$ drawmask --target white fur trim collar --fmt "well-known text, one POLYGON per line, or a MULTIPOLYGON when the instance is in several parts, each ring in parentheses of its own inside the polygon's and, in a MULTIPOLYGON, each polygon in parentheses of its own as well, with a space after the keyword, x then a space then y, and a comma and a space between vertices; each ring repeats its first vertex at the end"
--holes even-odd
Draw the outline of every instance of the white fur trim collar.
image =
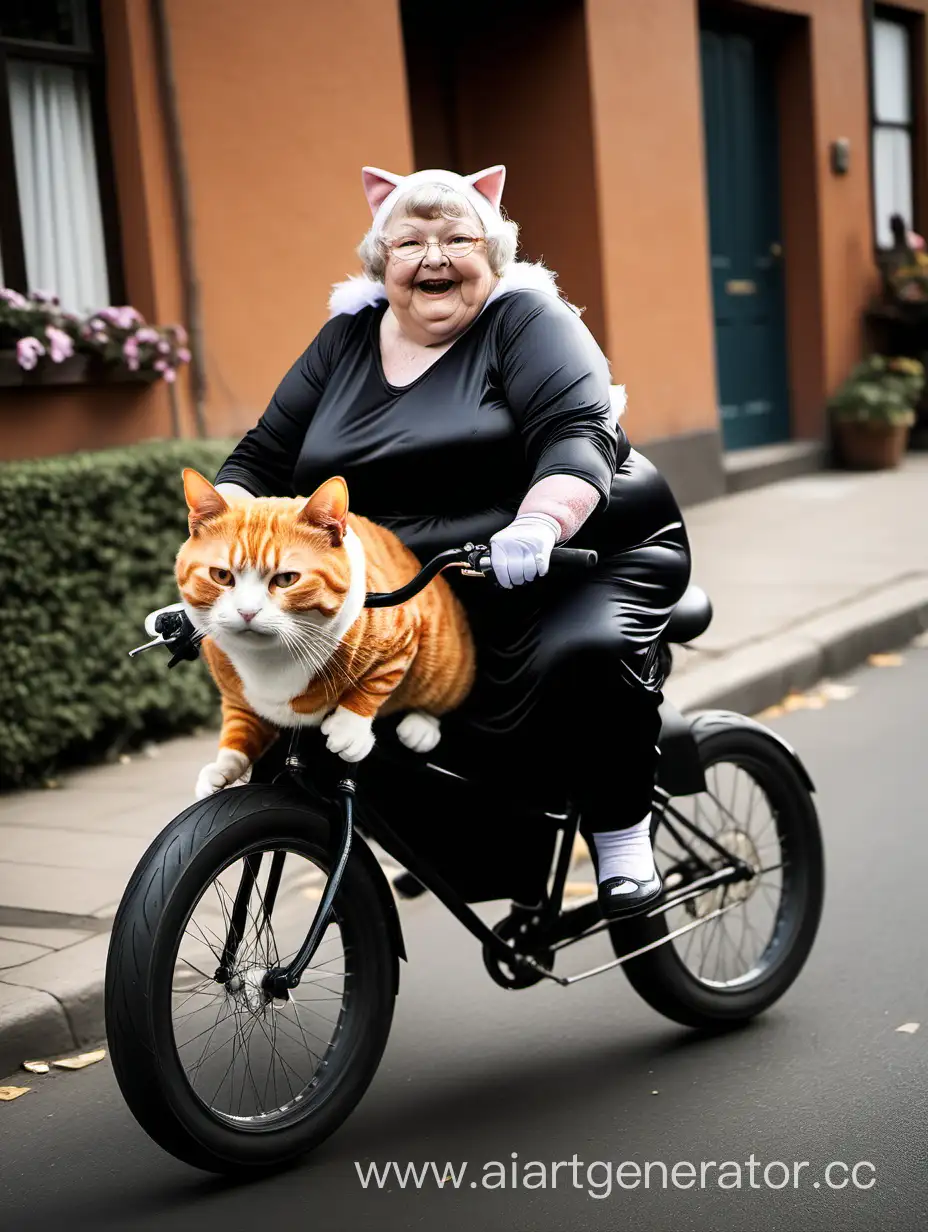
MULTIPOLYGON (((503 295, 520 290, 533 290, 549 295, 564 301, 556 282, 556 274, 540 263, 516 262, 509 266, 488 298, 484 308, 503 295)), ((368 306, 373 306, 385 300, 386 296, 384 285, 364 275, 354 275, 332 287, 329 303, 329 317, 345 314, 353 315, 368 306)), ((569 304, 579 315, 579 309, 569 304)))
MULTIPOLYGON (((483 310, 502 296, 522 290, 530 290, 549 295, 564 302, 579 316, 582 311, 562 297, 556 282, 556 274, 541 263, 517 262, 510 265, 487 300, 483 310)), ((362 274, 353 276, 334 285, 329 302, 329 318, 344 314, 353 315, 365 308, 386 301, 385 285, 362 274)), ((624 415, 627 400, 625 386, 612 384, 610 388, 612 410, 615 424, 624 415)))

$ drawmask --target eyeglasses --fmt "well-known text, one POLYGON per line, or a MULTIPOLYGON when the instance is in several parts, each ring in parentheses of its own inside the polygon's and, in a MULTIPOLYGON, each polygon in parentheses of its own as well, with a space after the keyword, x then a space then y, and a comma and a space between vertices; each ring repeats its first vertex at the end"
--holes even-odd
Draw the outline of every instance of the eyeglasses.
POLYGON ((397 258, 404 261, 421 260, 425 257, 431 245, 436 245, 447 259, 465 257, 471 254, 478 244, 486 242, 484 238, 460 233, 443 242, 437 240, 410 236, 391 239, 386 241, 387 250, 397 258))

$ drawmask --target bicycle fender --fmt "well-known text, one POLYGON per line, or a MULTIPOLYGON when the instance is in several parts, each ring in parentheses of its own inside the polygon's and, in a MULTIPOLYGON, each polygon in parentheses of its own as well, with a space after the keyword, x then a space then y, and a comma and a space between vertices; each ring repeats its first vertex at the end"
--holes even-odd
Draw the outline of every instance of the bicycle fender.
POLYGON ((384 871, 364 837, 355 829, 352 836, 351 859, 357 859, 366 866, 376 887, 383 909, 384 915, 396 953, 400 959, 407 962, 407 957, 400 919, 395 900, 384 871))
POLYGON ((815 792, 815 786, 807 769, 795 749, 781 734, 752 718, 730 710, 712 709, 694 712, 688 716, 694 740, 698 741, 700 737, 722 727, 740 727, 747 728, 762 734, 779 744, 790 757, 805 788, 810 792, 815 792))
POLYGON ((706 782, 697 744, 692 729, 692 718, 684 716, 666 697, 660 707, 661 729, 658 741, 659 754, 657 776, 657 785, 671 796, 693 795, 706 790, 706 782))

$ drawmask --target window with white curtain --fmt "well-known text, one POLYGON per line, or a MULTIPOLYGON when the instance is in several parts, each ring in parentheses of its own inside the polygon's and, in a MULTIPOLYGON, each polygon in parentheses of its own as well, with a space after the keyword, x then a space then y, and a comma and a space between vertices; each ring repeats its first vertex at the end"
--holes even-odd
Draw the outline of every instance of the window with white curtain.
POLYGON ((5 284, 21 291, 40 290, 56 293, 66 309, 85 313, 111 303, 119 282, 113 218, 105 225, 113 195, 104 125, 99 122, 102 103, 102 67, 97 0, 0 0, 0 213, 0 274, 5 284))
POLYGON ((914 225, 913 122, 912 62, 909 27, 903 23, 880 15, 873 23, 872 63, 873 67, 873 167, 875 223, 877 244, 884 248, 891 247, 893 242, 889 219, 895 214, 901 215, 910 230, 914 225))

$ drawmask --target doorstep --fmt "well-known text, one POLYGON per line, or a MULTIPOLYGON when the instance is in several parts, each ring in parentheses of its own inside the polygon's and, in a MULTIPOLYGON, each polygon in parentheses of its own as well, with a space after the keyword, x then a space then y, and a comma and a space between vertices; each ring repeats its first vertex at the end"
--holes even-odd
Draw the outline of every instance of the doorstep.
POLYGON ((816 472, 825 468, 828 461, 828 447, 823 441, 788 441, 760 447, 725 452, 722 459, 727 493, 744 491, 800 475, 816 472))

